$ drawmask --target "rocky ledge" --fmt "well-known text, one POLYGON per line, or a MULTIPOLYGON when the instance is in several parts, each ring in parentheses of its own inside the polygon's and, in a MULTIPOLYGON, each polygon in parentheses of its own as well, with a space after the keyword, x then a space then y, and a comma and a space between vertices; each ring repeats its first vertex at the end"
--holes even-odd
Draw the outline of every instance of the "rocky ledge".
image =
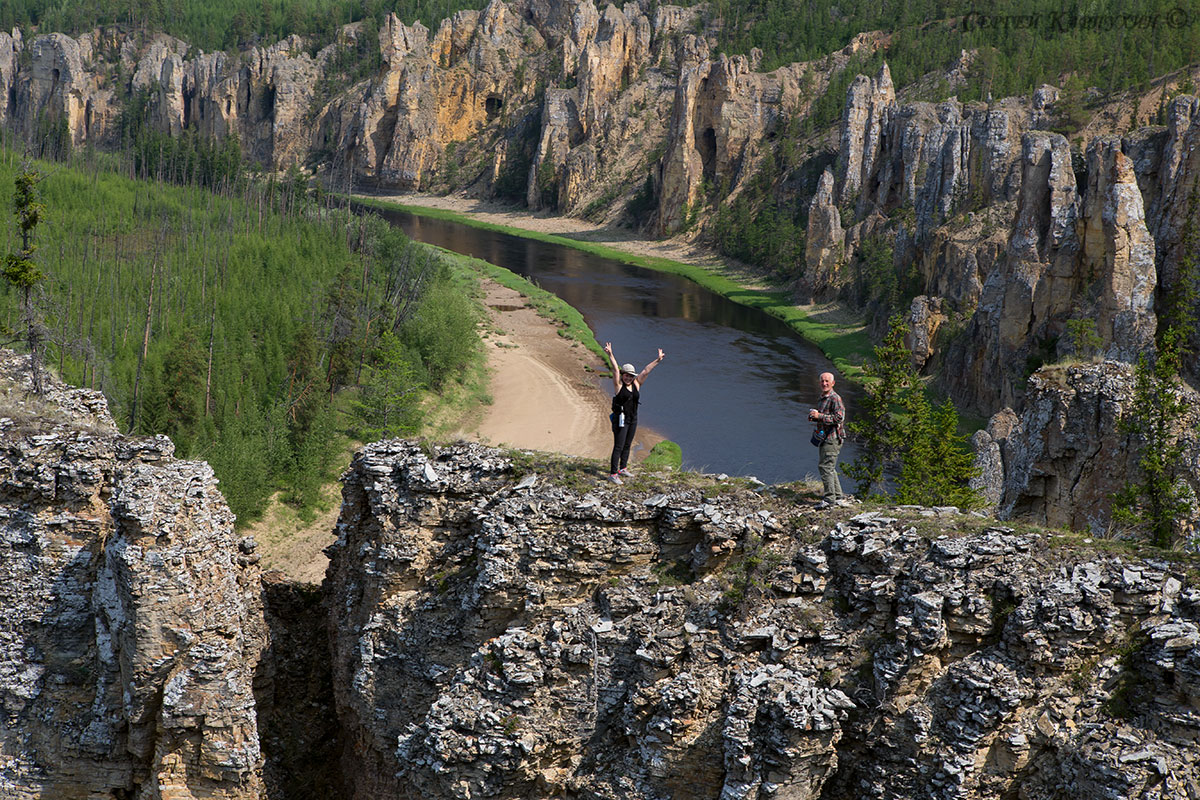
POLYGON ((345 477, 344 502, 322 587, 291 587, 259 574, 252 541, 238 537, 207 465, 174 460, 167 440, 119 436, 99 395, 54 384, 45 400, 29 400, 17 360, 4 355, 0 423, 0 604, 0 796, 18 798, 373 798, 961 798, 1021 797, 1200 798, 1200 593, 1189 557, 1002 527, 993 519, 950 509, 859 507, 818 514, 793 489, 692 475, 642 476, 621 487, 600 486, 592 464, 468 444, 376 443, 358 453, 345 477))
POLYGON ((266 642, 255 544, 235 534, 233 520, 207 463, 174 460, 172 443, 165 437, 134 439, 119 435, 101 393, 67 387, 50 379, 45 398, 28 395, 27 360, 0 351, 0 661, 0 796, 20 800, 39 798, 254 798, 262 796, 261 761, 251 681, 266 642))
POLYGON ((789 501, 784 490, 754 490, 738 481, 666 486, 650 478, 616 490, 571 485, 580 477, 470 444, 432 450, 394 440, 369 446, 356 457, 346 480, 343 509, 326 584, 333 642, 334 688, 356 797, 827 798, 1200 797, 1194 740, 1200 729, 1200 596, 1186 566, 1068 546, 951 509, 856 510, 836 520, 789 501))

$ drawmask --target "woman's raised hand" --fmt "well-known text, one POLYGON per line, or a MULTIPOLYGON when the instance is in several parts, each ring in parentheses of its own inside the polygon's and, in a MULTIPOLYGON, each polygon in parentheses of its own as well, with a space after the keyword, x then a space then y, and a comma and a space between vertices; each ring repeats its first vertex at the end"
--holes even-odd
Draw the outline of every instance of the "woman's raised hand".
POLYGON ((605 353, 611 356, 612 354, 612 346, 610 342, 606 342, 603 347, 605 353))
POLYGON ((658 360, 661 361, 665 356, 664 352, 660 347, 657 352, 658 354, 658 360))

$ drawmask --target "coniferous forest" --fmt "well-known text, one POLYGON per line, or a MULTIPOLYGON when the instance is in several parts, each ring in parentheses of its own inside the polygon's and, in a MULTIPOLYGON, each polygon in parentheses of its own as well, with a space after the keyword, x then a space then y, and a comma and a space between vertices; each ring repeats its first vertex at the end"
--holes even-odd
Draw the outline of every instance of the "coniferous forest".
MULTIPOLYGON (((45 362, 67 382, 104 391, 124 432, 170 435, 181 457, 203 458, 212 464, 232 509, 244 520, 254 519, 274 492, 301 509, 311 507, 349 440, 419 431, 419 409, 474 362, 478 349, 475 306, 461 283, 472 279, 434 250, 412 242, 374 216, 358 216, 315 202, 301 181, 251 180, 219 158, 186 171, 135 157, 112 159, 88 152, 67 163, 27 162, 8 148, 0 151, 0 199, 11 210, 15 175, 30 170, 37 176, 35 192, 44 209, 35 233, 37 265, 45 277, 37 291, 45 362), (154 174, 188 175, 188 186, 129 176, 140 164, 154 174)), ((0 299, 0 321, 10 341, 22 338, 20 292, 8 287, 0 299)), ((6 220, 3 251, 18 249, 20 236, 6 220)))
MULTIPOLYGON (((1200 13, 1195 0, 1130 0, 1113 6, 1051 0, 997 0, 984 6, 965 0, 917 0, 905 3, 883 3, 876 0, 707 0, 703 34, 714 39, 720 52, 747 55, 754 47, 762 52, 762 66, 766 71, 791 62, 818 59, 843 47, 861 32, 878 31, 888 35, 887 59, 897 86, 904 86, 929 73, 950 68, 964 51, 979 50, 965 85, 954 92, 962 101, 1027 93, 1045 82, 1058 84, 1067 79, 1108 92, 1141 86, 1154 77, 1186 65, 1200 49, 1200 32, 1192 22, 1200 13), (1131 24, 1114 25, 1096 16, 1122 14, 1131 24)), ((334 41, 339 26, 362 21, 374 30, 390 12, 408 24, 418 20, 432 30, 458 10, 484 7, 484 0, 154 0, 150 2, 99 0, 7 0, 0 8, 0 31, 15 27, 77 34, 108 24, 169 33, 204 51, 230 50, 256 43, 270 43, 292 34, 303 35, 314 50, 334 41)), ((830 111, 839 112, 845 86, 828 91, 830 111)), ((683 0, 673 5, 694 6, 701 0, 683 0)))

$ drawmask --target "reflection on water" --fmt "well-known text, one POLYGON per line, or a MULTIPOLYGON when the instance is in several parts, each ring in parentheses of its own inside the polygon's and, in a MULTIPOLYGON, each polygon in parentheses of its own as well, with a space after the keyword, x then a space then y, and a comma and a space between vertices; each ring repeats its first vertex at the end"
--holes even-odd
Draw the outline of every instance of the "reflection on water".
MULTIPOLYGON (((686 468, 757 477, 772 484, 816 475, 816 450, 809 442, 811 427, 805 416, 820 395, 816 380, 822 371, 835 371, 830 361, 776 318, 733 302, 680 277, 639 268, 570 248, 396 211, 382 211, 381 215, 413 238, 491 262, 525 276, 578 308, 600 342, 611 341, 618 360, 642 367, 661 346, 668 356, 646 382, 639 420, 681 445, 686 468)), ((838 387, 852 416, 855 412, 854 393, 842 382, 838 387)), ((843 464, 856 456, 855 444, 847 443, 841 458, 843 464)), ((596 381, 598 393, 610 391, 608 381, 596 381)), ((853 485, 843 476, 844 490, 853 491, 853 485)))

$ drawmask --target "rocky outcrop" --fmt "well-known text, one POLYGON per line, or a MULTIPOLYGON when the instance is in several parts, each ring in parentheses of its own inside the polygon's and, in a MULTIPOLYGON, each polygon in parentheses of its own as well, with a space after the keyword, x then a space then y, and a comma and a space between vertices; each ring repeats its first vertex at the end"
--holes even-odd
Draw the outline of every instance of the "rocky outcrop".
MULTIPOLYGON (((329 570, 322 588, 290 585, 259 574, 253 540, 238 538, 206 464, 174 461, 168 440, 119 436, 100 394, 51 383, 45 402, 26 394, 23 360, 6 353, 0 423, 0 600, 7 611, 0 626, 0 791, 5 797, 258 798, 325 797, 536 798, 565 795, 616 798, 864 797, 885 800, 963 800, 1007 796, 1185 797, 1200 777, 1194 742, 1200 718, 1200 595, 1185 564, 1104 553, 1013 531, 956 509, 813 510, 786 492, 727 478, 643 476, 622 488, 596 489, 585 465, 462 443, 442 446, 394 440, 364 447, 348 470, 329 570)), ((1044 412, 994 420, 988 430, 1007 490, 1022 452, 1044 441, 1052 459, 1121 457, 1106 443, 1094 454, 1051 419, 1074 419, 1063 407, 1104 401, 1128 384, 1127 370, 1106 365, 1051 387, 1052 375, 1034 376, 1044 412)))
POLYGON ((687 214, 695 214, 708 200, 705 192, 725 185, 728 197, 736 197, 759 164, 766 139, 782 134, 790 117, 806 115, 814 99, 823 93, 831 76, 844 69, 854 54, 880 46, 877 38, 863 33, 844 48, 820 62, 791 64, 766 74, 755 72, 750 57, 722 55, 711 61, 706 41, 687 35, 677 53, 679 78, 676 84, 674 105, 660 177, 659 230, 669 235, 688 225, 687 214))
POLYGON ((1195 193, 1200 174, 1200 99, 1190 95, 1174 98, 1168 110, 1167 130, 1150 129, 1130 137, 1129 148, 1144 196, 1147 222, 1156 244, 1157 268, 1169 285, 1174 281, 1179 260, 1184 253, 1184 232, 1190 218, 1195 228, 1196 205, 1200 199, 1195 193))
MULTIPOLYGON (((1079 206, 1068 143, 1060 134, 1030 132, 1022 141, 1021 189, 1017 199, 1016 215, 1004 257, 990 262, 991 269, 980 277, 981 285, 976 308, 966 335, 949 357, 948 367, 966 380, 960 385, 959 396, 968 402, 984 394, 982 387, 990 387, 988 394, 1003 404, 1016 405, 1023 368, 1036 341, 1058 336, 1068 314, 1085 315, 1080 303, 1084 276, 1077 270, 1080 247, 1077 229, 1079 206)), ((969 304, 971 299, 958 297, 957 302, 969 304)))
POLYGON ((907 330, 904 343, 911 355, 913 369, 920 372, 935 351, 935 343, 939 328, 946 320, 946 316, 943 312, 941 298, 935 297, 917 296, 911 303, 906 320, 907 330))
POLYGON ((698 11, 667 6, 596 6, 590 1, 492 0, 483 11, 465 10, 442 22, 435 34, 389 15, 379 33, 382 68, 354 86, 330 86, 346 63, 338 48, 358 46, 359 26, 346 26, 336 42, 312 56, 297 36, 237 54, 192 54, 187 44, 160 34, 144 41, 107 30, 81 37, 37 36, 30 45, 30 68, 19 69, 20 42, 0 42, 0 90, 17 89, 11 105, 29 137, 48 121, 62 122, 73 144, 114 142, 118 114, 134 94, 145 94, 146 123, 173 136, 190 127, 210 137, 238 136, 243 154, 259 163, 280 167, 315 162, 340 186, 351 180, 382 188, 419 189, 452 184, 490 192, 519 172, 530 207, 572 212, 585 208, 624 208, 617 198, 631 196, 654 176, 660 230, 674 232, 694 220, 719 186, 735 196, 757 168, 767 137, 776 137, 823 92, 829 80, 858 53, 880 46, 881 36, 864 34, 820 62, 788 65, 768 74, 757 72, 761 54, 710 59, 708 41, 689 33, 698 11))
POLYGON ((648 490, 569 490, 535 466, 474 444, 428 449, 396 440, 366 447, 350 467, 327 580, 338 714, 353 745, 344 762, 354 797, 724 797, 983 798, 1036 788, 1041 796, 1183 796, 1198 774, 1192 739, 1200 720, 1190 709, 1200 694, 1200 593, 1171 565, 1056 548, 949 510, 913 510, 907 522, 874 511, 835 521, 749 491, 653 486, 648 490))
POLYGON ((22 37, 18 28, 11 33, 0 31, 0 125, 7 125, 12 114, 15 96, 10 94, 15 89, 15 81, 18 65, 18 56, 22 49, 22 37))
POLYGON ((546 91, 542 112, 542 129, 541 138, 528 176, 526 204, 532 209, 540 209, 554 202, 542 202, 556 197, 561 174, 555 165, 565 165, 571 152, 571 148, 583 138, 574 94, 566 90, 550 89, 546 91))
MULTIPOLYGON (((20 53, 28 60, 29 68, 21 68, 21 58, 14 58, 17 68, 11 71, 0 88, 8 102, 8 118, 27 140, 36 141, 43 139, 60 125, 64 125, 68 136, 75 144, 88 139, 95 114, 89 112, 97 98, 97 83, 84 64, 91 59, 90 39, 84 38, 78 41, 66 35, 55 33, 36 37, 24 47, 19 36, 7 43, 14 55, 20 53)), ((4 71, 0 69, 0 81, 5 79, 4 71)))
MULTIPOLYGON (((1173 230, 1163 200, 1173 195, 1162 184, 1163 174, 1179 175, 1189 146, 1184 143, 1190 105, 1175 104, 1175 134, 1142 133, 1128 140, 1098 136, 1087 145, 1086 156, 1074 154, 1062 135, 1029 128, 1050 123, 1055 94, 1044 87, 1030 102, 1015 98, 964 107, 957 102, 898 104, 886 70, 873 80, 860 75, 849 88, 841 132, 835 206, 854 209, 853 219, 843 218, 845 259, 852 262, 868 237, 884 238, 892 244, 898 272, 916 262, 921 296, 942 300, 945 313, 961 317, 965 333, 940 354, 926 335, 917 361, 938 363, 945 387, 963 404, 990 413, 1004 406, 1019 406, 1027 373, 1040 364, 1068 356, 1101 356, 1130 363, 1153 347, 1159 281, 1160 249, 1178 249, 1179 230, 1173 230)), ((828 200, 812 205, 817 214, 816 243, 808 267, 839 244, 827 225, 828 200)), ((853 278, 854 270, 845 270, 841 285, 853 278)))
MULTIPOLYGON (((1122 428, 1122 419, 1134 411, 1134 370, 1123 363, 1106 362, 1044 368, 1031 376, 1027 399, 1019 416, 1007 408, 993 417, 986 431, 979 432, 974 443, 986 478, 979 483, 1001 517, 1022 519, 1048 526, 1105 534, 1113 523, 1112 506, 1116 494, 1140 474, 1139 462, 1144 444, 1122 428)), ((1179 421, 1187 483, 1197 498, 1200 492, 1200 395, 1183 386, 1188 415, 1179 421)), ((1179 519, 1181 533, 1186 536, 1200 521, 1179 519)))
POLYGON ((964 108, 955 98, 939 104, 922 102, 899 105, 886 63, 875 80, 859 75, 848 89, 840 135, 837 202, 854 207, 860 220, 874 213, 886 215, 905 205, 915 212, 909 233, 918 244, 924 244, 933 230, 969 202, 974 205, 1011 199, 1016 189, 1014 168, 1018 159, 1021 133, 1030 127, 1031 111, 1018 99, 1009 99, 987 107, 977 104, 964 108))
POLYGON ((810 205, 805 245, 805 269, 803 280, 807 293, 814 295, 826 294, 831 288, 838 286, 841 282, 838 272, 844 261, 844 250, 845 232, 841 225, 840 213, 834 202, 834 176, 828 168, 823 173, 810 205))
POLYGON ((254 541, 238 537, 209 465, 172 459, 173 447, 167 438, 127 439, 119 435, 100 393, 67 388, 53 381, 44 400, 29 397, 25 361, 5 352, 0 367, 5 389, 0 417, 0 495, 0 605, 5 609, 0 627, 0 794, 9 798, 164 797, 261 798, 261 754, 252 684, 266 638, 254 541))
POLYGON ((1121 151, 1121 142, 1113 136, 1092 139, 1087 152, 1088 180, 1081 211, 1081 275, 1093 276, 1096 283, 1096 327, 1109 357, 1130 362, 1153 347, 1155 330, 1154 293, 1156 283, 1155 246, 1146 227, 1142 201, 1130 160, 1121 151))
POLYGON ((848 89, 842 120, 838 166, 841 179, 838 188, 838 201, 844 201, 857 197, 864 183, 871 180, 879 158, 883 128, 893 114, 896 99, 889 69, 885 63, 876 79, 858 75, 848 89))
POLYGON ((133 95, 145 93, 145 121, 159 131, 175 136, 190 127, 209 137, 238 136, 245 154, 260 163, 284 165, 303 162, 310 152, 311 107, 324 64, 333 50, 333 45, 312 58, 299 37, 293 36, 267 47, 255 47, 232 59, 223 53, 200 54, 188 60, 189 44, 168 36, 157 34, 142 44, 114 31, 98 31, 75 39, 61 34, 38 35, 27 44, 29 67, 5 71, 5 49, 22 50, 20 40, 0 42, 0 88, 9 99, 6 107, 11 119, 28 139, 44 136, 48 126, 62 126, 71 144, 113 144, 118 135, 117 120, 133 95), (127 83, 116 80, 123 74, 129 75, 127 83), (110 53, 119 53, 112 63, 110 53))

